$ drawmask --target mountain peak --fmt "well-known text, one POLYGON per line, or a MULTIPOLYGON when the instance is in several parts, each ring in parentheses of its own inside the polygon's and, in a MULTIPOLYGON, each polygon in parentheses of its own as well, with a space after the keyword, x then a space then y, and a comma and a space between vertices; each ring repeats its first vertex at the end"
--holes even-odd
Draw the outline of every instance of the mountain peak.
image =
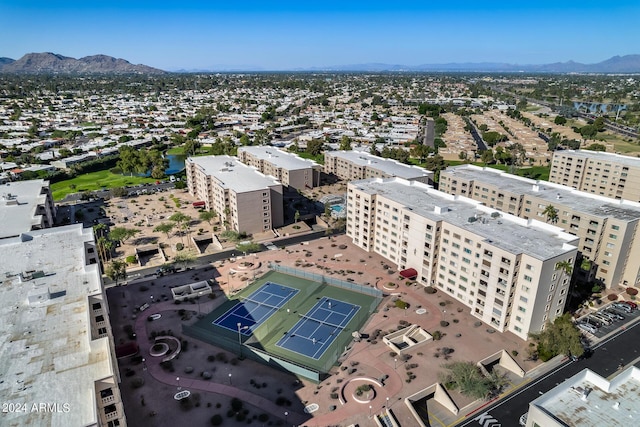
POLYGON ((5 73, 30 74, 45 74, 49 73, 60 74, 161 74, 165 73, 164 71, 144 65, 135 65, 125 60, 101 54, 89 56, 77 59, 50 52, 44 52, 42 53, 28 53, 21 58, 15 61, 8 58, 3 58, 0 61, 0 72, 5 73))

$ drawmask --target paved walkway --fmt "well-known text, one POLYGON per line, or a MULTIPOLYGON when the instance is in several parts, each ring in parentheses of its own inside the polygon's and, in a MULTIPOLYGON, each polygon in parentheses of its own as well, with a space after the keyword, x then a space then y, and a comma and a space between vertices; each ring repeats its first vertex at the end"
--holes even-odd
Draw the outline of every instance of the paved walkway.
MULTIPOLYGON (((136 319, 135 328, 141 353, 145 359, 148 373, 156 380, 164 384, 176 386, 176 393, 178 385, 184 389, 204 391, 237 398, 278 418, 285 419, 284 412, 288 412, 287 421, 295 425, 303 425, 310 416, 306 414, 296 413, 285 407, 279 406, 270 400, 247 391, 228 385, 202 380, 183 377, 178 382, 176 374, 165 371, 160 365, 162 358, 149 356, 149 350, 152 344, 147 338, 146 324, 148 324, 147 317, 152 314, 176 310, 176 306, 173 301, 167 301, 154 304, 136 319)), ((201 304, 205 306, 206 302, 201 304)))

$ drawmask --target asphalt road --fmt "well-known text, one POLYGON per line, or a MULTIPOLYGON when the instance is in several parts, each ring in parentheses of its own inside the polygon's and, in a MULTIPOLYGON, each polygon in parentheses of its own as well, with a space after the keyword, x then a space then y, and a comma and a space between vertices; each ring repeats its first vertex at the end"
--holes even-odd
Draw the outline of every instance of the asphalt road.
POLYGON ((616 334, 593 346, 594 353, 590 358, 573 362, 568 359, 555 369, 535 379, 515 392, 471 415, 456 427, 471 426, 486 426, 489 416, 498 422, 489 425, 496 427, 518 426, 520 416, 528 411, 529 403, 541 395, 584 369, 588 368, 606 378, 618 371, 620 364, 625 366, 640 358, 640 351, 637 346, 628 344, 640 341, 640 323, 637 322, 623 330, 619 330, 616 334))
MULTIPOLYGON (((198 257, 195 262, 191 267, 196 269, 210 264, 214 262, 230 258, 240 254, 236 248, 228 250, 222 251, 198 257)), ((307 241, 315 240, 325 236, 325 230, 274 240, 273 243, 279 247, 285 246, 289 246, 307 241)), ((138 269, 129 273, 125 282, 141 279, 146 277, 150 277, 155 275, 158 265, 150 267, 138 269)), ((106 287, 113 285, 115 282, 103 276, 103 282, 106 287)), ((268 250, 265 246, 261 244, 261 251, 268 250)))

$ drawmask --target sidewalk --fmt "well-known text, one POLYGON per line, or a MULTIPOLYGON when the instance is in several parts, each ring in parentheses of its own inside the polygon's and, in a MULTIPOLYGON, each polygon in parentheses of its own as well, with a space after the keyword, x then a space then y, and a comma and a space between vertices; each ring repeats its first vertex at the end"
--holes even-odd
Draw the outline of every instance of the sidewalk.
POLYGON ((137 342, 140 348, 140 353, 145 359, 148 373, 159 382, 192 391, 196 390, 214 393, 237 398, 278 418, 285 419, 284 413, 288 411, 287 421, 296 425, 302 425, 309 419, 309 415, 294 412, 290 409, 277 405, 273 402, 263 397, 229 385, 183 377, 178 381, 176 375, 165 371, 160 365, 162 357, 153 357, 149 355, 149 350, 152 344, 148 339, 146 328, 148 315, 176 310, 176 305, 171 301, 154 303, 149 309, 145 310, 144 315, 138 316, 135 323, 135 331, 138 338, 137 342))

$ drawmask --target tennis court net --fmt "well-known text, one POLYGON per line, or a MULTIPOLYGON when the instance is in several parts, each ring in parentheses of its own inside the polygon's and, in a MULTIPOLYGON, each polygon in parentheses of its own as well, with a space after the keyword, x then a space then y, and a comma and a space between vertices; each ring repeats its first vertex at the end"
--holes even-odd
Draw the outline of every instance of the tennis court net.
POLYGON ((336 329, 343 329, 347 326, 345 325, 338 325, 320 320, 315 318, 311 317, 301 314, 299 314, 301 318, 318 323, 332 327, 336 329))
POLYGON ((280 309, 282 307, 278 306, 275 306, 268 304, 264 302, 260 302, 250 299, 249 298, 240 296, 238 299, 243 303, 247 303, 247 302, 266 307, 276 311, 280 309))

